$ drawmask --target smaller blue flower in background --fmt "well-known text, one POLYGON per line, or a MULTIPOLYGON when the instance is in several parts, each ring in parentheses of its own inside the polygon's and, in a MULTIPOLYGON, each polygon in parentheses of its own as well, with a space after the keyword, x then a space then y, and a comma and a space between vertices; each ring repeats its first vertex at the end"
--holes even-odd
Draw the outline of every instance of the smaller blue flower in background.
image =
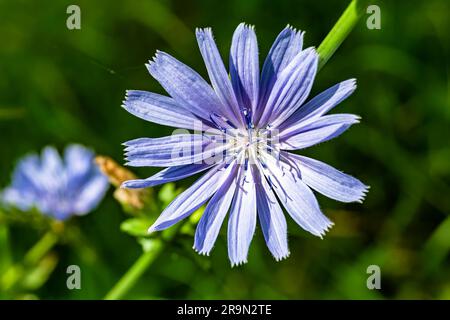
POLYGON ((108 179, 100 171, 94 162, 94 152, 80 145, 71 144, 67 147, 62 158, 54 147, 45 147, 41 155, 35 154, 26 156, 20 160, 13 174, 11 185, 3 191, 0 198, 3 205, 16 207, 24 211, 34 208, 47 215, 62 221, 73 215, 85 215, 94 209, 104 196, 108 186, 108 179))

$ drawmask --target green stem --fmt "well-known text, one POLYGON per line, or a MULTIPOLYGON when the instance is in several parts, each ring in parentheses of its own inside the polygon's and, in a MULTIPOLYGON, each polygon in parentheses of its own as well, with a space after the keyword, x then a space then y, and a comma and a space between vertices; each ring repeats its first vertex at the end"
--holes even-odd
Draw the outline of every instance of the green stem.
POLYGON ((191 215, 190 219, 179 226, 172 227, 163 231, 158 238, 150 239, 148 245, 144 247, 144 251, 138 259, 114 286, 105 296, 103 300, 116 300, 122 298, 134 285, 146 270, 156 259, 163 250, 165 246, 173 240, 180 230, 182 230, 183 226, 195 224, 199 221, 200 215, 198 210, 197 212, 191 215))
POLYGON ((22 264, 18 264, 14 265, 7 270, 3 275, 1 279, 0 287, 7 290, 13 287, 23 276, 26 268, 36 265, 54 246, 58 242, 59 238, 58 234, 51 230, 46 233, 26 254, 23 260, 22 264))
POLYGON ((319 55, 319 61, 318 70, 320 70, 331 57, 348 35, 355 26, 359 19, 364 13, 364 6, 360 0, 352 0, 351 2, 341 16, 328 34, 322 42, 317 50, 319 55))
POLYGON ((30 266, 34 265, 40 261, 57 243, 60 237, 53 231, 48 231, 26 254, 24 258, 24 266, 30 266))
POLYGON ((162 251, 163 247, 163 243, 161 239, 154 239, 154 241, 149 249, 143 252, 141 255, 131 267, 116 284, 106 295, 104 299, 107 300, 116 300, 122 297, 133 287, 136 282, 142 275, 148 267, 149 267, 162 251))

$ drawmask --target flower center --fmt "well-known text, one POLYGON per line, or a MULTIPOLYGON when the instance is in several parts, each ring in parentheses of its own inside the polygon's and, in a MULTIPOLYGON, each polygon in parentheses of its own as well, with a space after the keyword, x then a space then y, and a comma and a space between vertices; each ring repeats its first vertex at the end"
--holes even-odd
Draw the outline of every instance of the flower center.
POLYGON ((223 133, 224 141, 227 145, 227 159, 232 160, 237 160, 238 164, 243 164, 247 167, 248 163, 264 166, 265 160, 268 156, 272 156, 276 159, 279 159, 280 151, 278 148, 277 131, 269 126, 262 128, 255 127, 251 119, 251 113, 245 109, 241 111, 245 120, 245 127, 238 128, 228 119, 222 115, 216 113, 210 114, 210 121, 223 133))
POLYGON ((271 155, 274 151, 278 152, 274 146, 272 132, 266 129, 252 128, 240 129, 234 130, 226 137, 230 143, 231 149, 234 153, 235 158, 239 160, 243 160, 246 165, 248 163, 253 164, 263 163, 262 155, 267 156, 267 154, 271 155))

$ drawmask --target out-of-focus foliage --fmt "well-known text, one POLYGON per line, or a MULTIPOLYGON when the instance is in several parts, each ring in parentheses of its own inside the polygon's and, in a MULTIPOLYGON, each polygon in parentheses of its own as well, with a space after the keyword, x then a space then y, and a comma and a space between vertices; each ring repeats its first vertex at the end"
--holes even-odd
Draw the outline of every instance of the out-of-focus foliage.
MULTIPOLYGON (((227 259, 225 226, 210 257, 200 256, 192 250, 192 230, 186 227, 166 248, 125 298, 267 298, 282 299, 305 298, 438 298, 450 299, 450 144, 450 106, 448 58, 449 3, 445 0, 375 1, 381 8, 381 30, 367 30, 365 15, 337 52, 318 74, 312 95, 342 80, 354 77, 358 79, 358 90, 339 107, 339 112, 355 113, 362 117, 362 122, 334 141, 306 150, 307 154, 356 176, 372 187, 364 204, 341 204, 319 196, 322 209, 336 224, 324 241, 309 235, 291 221, 288 226, 291 255, 286 261, 276 263, 267 250, 260 228, 252 242, 248 264, 232 269, 227 259), (368 265, 380 265, 382 290, 367 290, 368 265)), ((1 133, 0 186, 7 186, 16 160, 24 154, 51 143, 60 149, 70 142, 82 143, 122 163, 122 142, 138 137, 168 135, 172 129, 147 123, 130 115, 120 107, 126 89, 139 89, 164 93, 143 66, 158 48, 168 52, 206 76, 206 72, 195 41, 195 27, 212 26, 221 53, 227 59, 232 33, 238 22, 255 24, 262 60, 277 33, 288 23, 306 32, 306 46, 318 46, 347 5, 347 1, 238 0, 226 1, 197 0, 93 1, 46 1, 2 0, 0 4, 0 125, 1 133), (66 9, 72 3, 81 7, 81 30, 68 30, 66 9)), ((153 219, 178 189, 187 187, 194 180, 188 179, 176 184, 176 189, 153 190, 154 207, 139 218, 126 216, 111 190, 96 212, 69 222, 56 245, 28 270, 17 289, 0 292, 0 298, 83 299, 102 298, 143 251, 133 235, 142 236, 142 221, 125 219, 153 219), (67 290, 67 265, 79 265, 82 273, 82 290, 67 290)), ((0 275, 11 272, 48 229, 48 222, 40 222, 30 213, 30 224, 2 213, 0 217, 0 275)), ((144 168, 134 171, 140 177, 150 176, 155 170, 144 168)))

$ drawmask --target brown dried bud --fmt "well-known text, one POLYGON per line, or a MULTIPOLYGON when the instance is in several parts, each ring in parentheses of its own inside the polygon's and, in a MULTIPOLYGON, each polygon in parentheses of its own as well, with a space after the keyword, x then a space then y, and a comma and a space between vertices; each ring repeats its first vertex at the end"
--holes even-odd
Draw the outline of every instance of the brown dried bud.
POLYGON ((121 166, 111 158, 106 156, 96 156, 95 161, 97 165, 100 169, 109 179, 110 183, 116 187, 120 187, 123 182, 129 180, 135 179, 137 178, 132 172, 121 166))
POLYGON ((148 203, 149 202, 151 193, 149 189, 125 189, 120 187, 123 182, 128 180, 137 179, 136 175, 127 169, 121 166, 111 158, 106 156, 97 156, 95 159, 96 164, 100 169, 108 178, 111 184, 117 188, 114 193, 114 196, 117 201, 122 204, 125 210, 134 214, 137 211, 143 210, 148 203))

